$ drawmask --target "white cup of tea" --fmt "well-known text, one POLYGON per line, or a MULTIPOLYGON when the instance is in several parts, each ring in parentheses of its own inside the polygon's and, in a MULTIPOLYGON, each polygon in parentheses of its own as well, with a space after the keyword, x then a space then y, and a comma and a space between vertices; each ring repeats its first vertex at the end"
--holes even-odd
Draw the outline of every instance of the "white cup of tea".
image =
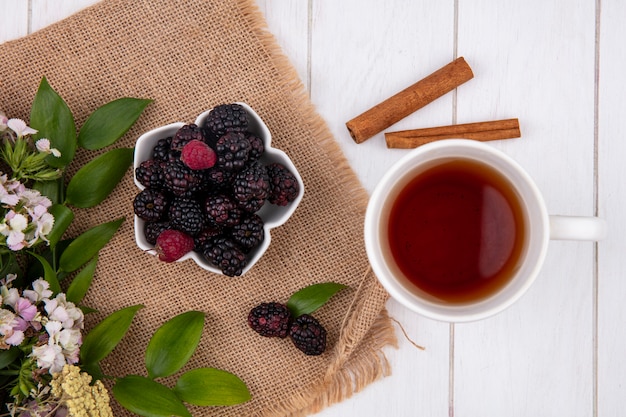
POLYGON ((365 217, 364 235, 367 254, 373 270, 380 282, 393 298, 408 308, 426 317, 447 322, 467 322, 486 318, 501 312, 520 298, 532 284, 540 271, 551 239, 586 240, 594 241, 604 239, 607 229, 605 221, 597 217, 549 215, 540 191, 525 170, 509 156, 482 142, 459 139, 449 139, 424 145, 409 152, 388 170, 371 195, 365 217))

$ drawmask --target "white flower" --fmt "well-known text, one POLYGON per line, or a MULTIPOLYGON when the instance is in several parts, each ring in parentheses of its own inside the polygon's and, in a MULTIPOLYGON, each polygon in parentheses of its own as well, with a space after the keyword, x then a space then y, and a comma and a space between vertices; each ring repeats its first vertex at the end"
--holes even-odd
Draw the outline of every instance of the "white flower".
POLYGON ((82 338, 81 331, 77 329, 63 329, 57 334, 55 338, 56 342, 62 349, 62 351, 66 359, 67 363, 72 364, 77 363, 79 359, 79 355, 80 347, 82 343, 82 338))
POLYGON ((64 328, 62 322, 55 320, 51 320, 44 326, 49 336, 47 345, 39 347, 33 348, 32 356, 36 357, 38 366, 42 368, 48 368, 51 374, 59 372, 65 363, 73 364, 78 362, 79 358, 79 352, 82 341, 81 331, 77 329, 72 329, 64 328))
POLYGON ((33 347, 31 356, 36 359, 38 368, 48 369, 50 374, 53 374, 61 371, 66 362, 60 345, 47 343, 47 344, 33 347))
POLYGON ((6 174, 0 175, 0 203, 5 204, 11 206, 16 206, 19 202, 19 197, 6 186, 4 185, 9 185, 12 183, 8 179, 6 174))
POLYGON ((4 340, 7 344, 15 346, 19 346, 23 341, 25 336, 24 337, 24 332, 20 330, 12 329, 11 333, 8 335, 6 335, 4 340))
POLYGON ((83 329, 83 324, 84 316, 81 310, 76 307, 74 303, 66 301, 66 296, 64 293, 60 293, 52 300, 44 299, 45 306, 45 310, 48 314, 49 319, 61 322, 62 323, 62 327, 67 329, 76 328, 83 329))
POLYGON ((7 236, 7 246, 13 251, 19 250, 26 246, 24 230, 28 225, 28 219, 23 214, 17 213, 12 210, 10 210, 5 216, 4 222, 0 224, 0 234, 7 236))
POLYGON ((43 138, 38 140, 35 143, 36 149, 40 152, 51 154, 56 157, 60 157, 61 155, 60 151, 58 149, 50 147, 50 141, 47 139, 43 138))
POLYGON ((36 223, 35 238, 40 238, 48 242, 47 236, 51 231, 53 227, 54 223, 54 216, 47 212, 38 219, 36 223))
POLYGON ((23 187, 15 191, 20 199, 26 206, 31 207, 42 206, 46 209, 52 205, 51 200, 47 197, 41 194, 39 191, 23 187))
POLYGON ((35 304, 39 302, 52 296, 53 293, 49 289, 50 284, 45 280, 40 278, 34 281, 32 285, 33 290, 24 290, 23 293, 24 297, 28 298, 31 302, 35 304))
POLYGON ((12 331, 16 316, 8 310, 4 309, 0 309, 0 335, 7 335, 12 331))
POLYGON ((4 336, 1 338, 0 346, 5 344, 16 346, 22 343, 24 339, 24 335, 23 331, 14 328, 17 324, 17 319, 16 315, 9 311, 5 309, 0 309, 0 335, 4 336))
POLYGON ((20 296, 18 290, 15 288, 9 288, 5 285, 0 286, 0 292, 3 298, 4 305, 9 305, 14 309, 20 296))
POLYGON ((19 138, 26 135, 33 134, 37 133, 37 130, 28 127, 24 121, 16 118, 12 118, 7 121, 7 126, 16 133, 19 138))

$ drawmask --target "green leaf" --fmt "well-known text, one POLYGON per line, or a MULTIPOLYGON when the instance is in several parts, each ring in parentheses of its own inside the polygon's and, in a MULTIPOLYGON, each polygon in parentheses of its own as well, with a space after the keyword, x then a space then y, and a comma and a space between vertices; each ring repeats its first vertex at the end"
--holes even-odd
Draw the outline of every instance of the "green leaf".
POLYGON ((108 316, 99 323, 84 337, 80 352, 80 358, 82 363, 87 364, 94 364, 99 362, 112 352, 127 332, 138 310, 144 307, 143 305, 134 305, 114 312, 108 316))
POLYGON ((53 227, 48 236, 51 248, 55 247, 63 235, 74 219, 74 214, 70 208, 60 204, 54 204, 48 208, 48 212, 54 216, 54 222, 53 227))
POLYGON ((37 190, 43 195, 47 196, 54 204, 58 204, 63 202, 65 198, 64 195, 65 190, 65 186, 63 178, 59 178, 55 180, 43 181, 38 181, 33 184, 33 189, 37 190))
POLYGON ((72 280, 66 292, 67 300, 76 304, 80 303, 86 294, 90 286, 95 273, 98 260, 98 255, 95 255, 85 266, 72 280))
POLYGON ((20 348, 15 346, 11 346, 8 350, 0 350, 0 369, 4 369, 15 361, 20 356, 22 352, 20 348))
POLYGON ((112 391, 115 398, 124 408, 136 414, 146 417, 167 417, 171 416, 192 417, 192 416, 183 403, 174 393, 171 389, 159 383, 144 377, 136 375, 129 375, 122 378, 117 379, 112 391))
MULTIPOLYGON (((18 280, 19 282, 22 275, 20 265, 17 259, 15 252, 9 250, 8 253, 4 253, 0 254, 0 277, 5 277, 9 274, 14 274, 18 276, 17 282, 18 280)), ((19 283, 23 285, 27 285, 29 283, 19 283)), ((16 283, 14 281, 14 286, 16 283)))
POLYGON ((240 378, 233 374, 223 370, 212 368, 199 368, 184 373, 177 381, 174 391, 179 398, 188 403, 201 406, 227 406, 239 404, 250 400, 251 396, 249 391, 245 383, 240 378))
POLYGON ((45 138, 49 139, 52 147, 58 149, 61 153, 60 157, 49 156, 47 159, 49 165, 57 168, 61 168, 67 165, 73 160, 77 145, 76 129, 73 116, 69 108, 65 102, 51 87, 44 76, 41 81, 31 109, 30 122, 30 126, 39 132, 33 136, 33 139, 45 138))
POLYGON ((85 306, 79 306, 84 315, 95 313, 96 313, 100 310, 95 309, 85 306))
POLYGON ((93 258, 110 240, 121 225, 125 219, 121 218, 116 220, 98 225, 86 231, 73 240, 63 252, 60 257, 59 264, 61 270, 67 272, 72 272, 76 270, 93 258))
POLYGON ((128 131, 137 120, 145 108, 153 100, 148 100, 132 98, 120 98, 102 106, 92 113, 81 128, 78 137, 78 144, 86 149, 95 150, 103 148, 114 143, 128 131))
POLYGON ((146 350, 145 357, 146 367, 151 378, 163 377, 171 375, 176 372, 185 365, 192 355, 197 347, 201 338, 204 324, 204 313, 197 311, 188 311, 177 316, 164 323, 154 334, 150 341, 146 350))
POLYGON ((347 286, 339 283, 328 282, 328 283, 313 284, 298 291, 292 295, 286 304, 294 317, 297 317, 303 314, 309 314, 315 311, 325 304, 333 295, 342 289, 347 288, 347 286))
POLYGON ((93 207, 101 203, 113 190, 125 174, 133 159, 133 148, 120 148, 111 150, 95 158, 80 168, 78 172, 73 176, 68 185, 66 192, 66 203, 71 204, 77 207, 86 208, 93 207))
POLYGON ((32 252, 30 254, 38 260, 41 264, 43 268, 44 274, 43 279, 48 282, 50 286, 50 290, 55 294, 61 293, 61 289, 58 278, 56 273, 48 261, 44 257, 32 252))

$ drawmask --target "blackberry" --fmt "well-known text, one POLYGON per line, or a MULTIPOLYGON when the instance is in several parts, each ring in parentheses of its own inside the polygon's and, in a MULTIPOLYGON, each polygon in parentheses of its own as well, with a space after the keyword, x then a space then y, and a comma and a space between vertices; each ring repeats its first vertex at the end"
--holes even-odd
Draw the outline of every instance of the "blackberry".
POLYGON ((228 132, 219 138, 215 145, 215 149, 217 156, 216 166, 227 171, 238 171, 244 168, 248 160, 251 146, 244 133, 243 132, 228 132))
POLYGON ((207 250, 213 239, 221 234, 221 230, 219 228, 211 226, 207 226, 198 234, 194 238, 194 252, 202 253, 207 250))
POLYGON ((242 211, 234 200, 225 194, 217 194, 215 195, 211 195, 206 198, 204 204, 205 214, 207 215, 209 222, 219 227, 232 227, 240 223, 242 215, 242 211))
POLYGON ((169 160, 169 158, 171 147, 172 137, 166 137, 168 138, 159 139, 154 147, 153 146, 152 157, 153 159, 164 162, 169 160))
POLYGON ((200 204, 194 199, 180 197, 172 200, 169 207, 168 216, 170 226, 175 229, 186 233, 192 236, 194 236, 201 232, 205 227, 206 221, 203 210, 200 204))
POLYGON ((273 302, 263 303, 253 308, 249 313, 247 321, 250 327, 262 336, 267 337, 274 337, 285 338, 289 333, 290 322, 292 318, 290 310, 284 304, 273 302))
POLYGON ((270 190, 270 179, 266 167, 258 161, 253 161, 242 171, 235 176, 233 183, 233 196, 240 202, 245 202, 251 200, 263 200, 268 197, 270 190))
POLYGON ((249 160, 258 160, 263 154, 265 149, 264 144, 261 138, 251 133, 247 133, 246 137, 250 145, 249 160))
POLYGON ((154 245, 156 244, 157 239, 161 232, 170 228, 169 222, 165 221, 163 222, 146 222, 144 226, 144 235, 148 243, 154 245))
POLYGON ((208 187, 215 190, 223 190, 229 188, 232 181, 234 175, 232 172, 219 168, 214 167, 205 171, 205 178, 208 183, 208 187))
POLYGON ((326 339, 327 333, 324 327, 313 317, 307 314, 303 314, 294 320, 290 328, 289 335, 294 345, 307 355, 320 355, 325 351, 326 345, 326 339))
POLYGON ((260 210, 263 205, 265 204, 266 200, 264 199, 259 199, 255 198, 244 202, 238 202, 239 207, 245 212, 250 213, 255 213, 260 210))
POLYGON ((260 245, 264 238, 264 222, 257 214, 250 214, 252 215, 245 216, 238 225, 233 226, 231 233, 231 239, 245 251, 249 251, 260 245))
POLYGON ((160 220, 166 211, 168 206, 168 201, 166 195, 160 191, 147 188, 137 194, 133 202, 134 213, 143 220, 151 222, 160 220))
POLYGON ((237 131, 242 132, 247 130, 248 126, 248 116, 246 111, 241 105, 233 103, 234 104, 222 104, 217 106, 210 111, 205 120, 203 126, 206 130, 209 141, 213 140, 214 142, 229 131, 237 131))
POLYGON ((190 196, 196 193, 202 192, 206 189, 207 183, 203 174, 202 171, 193 170, 188 167, 181 161, 169 161, 163 168, 165 188, 176 196, 190 196))
POLYGON ((268 200, 270 203, 281 206, 285 206, 296 198, 299 192, 299 184, 294 174, 281 164, 277 163, 272 163, 267 166, 267 172, 270 179, 271 188, 269 193, 268 200))
POLYGON ((245 253, 230 239, 223 237, 216 237, 206 248, 203 253, 206 258, 213 264, 222 271, 224 275, 231 276, 238 276, 242 274, 243 270, 247 263, 247 259, 245 253))
POLYGON ((135 170, 135 177, 144 187, 155 189, 161 189, 164 185, 164 180, 162 162, 154 159, 149 159, 142 162, 135 170))
POLYGON ((180 153, 185 145, 193 140, 198 140, 205 143, 205 137, 203 129, 195 124, 188 124, 181 126, 174 135, 171 142, 170 149, 180 153))

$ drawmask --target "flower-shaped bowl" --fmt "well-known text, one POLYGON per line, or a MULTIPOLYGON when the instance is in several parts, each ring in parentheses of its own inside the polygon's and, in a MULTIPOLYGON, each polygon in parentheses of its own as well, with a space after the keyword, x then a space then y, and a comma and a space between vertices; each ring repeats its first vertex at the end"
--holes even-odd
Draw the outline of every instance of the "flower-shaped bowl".
MULTIPOLYGON (((285 223, 295 211, 303 196, 304 186, 302 179, 293 163, 286 153, 281 150, 271 146, 271 133, 265 124, 255 111, 247 104, 238 102, 246 111, 248 115, 248 130, 263 140, 265 150, 259 161, 264 164, 280 163, 292 172, 299 184, 299 192, 296 198, 285 206, 279 206, 266 202, 256 214, 260 216, 264 223, 264 241, 249 253, 247 263, 243 270, 241 276, 252 268, 267 250, 271 241, 271 230, 285 223)), ((175 122, 149 131, 141 135, 136 142, 134 157, 134 170, 144 161, 151 158, 153 148, 159 139, 173 136, 185 123, 181 122, 175 122)), ((154 248, 146 239, 144 232, 145 221, 135 215, 134 219, 135 239, 139 248, 152 255, 156 255, 154 248)), ((185 261, 191 259, 202 268, 218 274, 222 274, 221 270, 208 261, 202 254, 192 251, 179 259, 177 262, 185 261)), ((202 126, 211 109, 199 114, 194 123, 198 126, 202 126)), ((145 187, 135 177, 134 182, 141 192, 145 187)))

